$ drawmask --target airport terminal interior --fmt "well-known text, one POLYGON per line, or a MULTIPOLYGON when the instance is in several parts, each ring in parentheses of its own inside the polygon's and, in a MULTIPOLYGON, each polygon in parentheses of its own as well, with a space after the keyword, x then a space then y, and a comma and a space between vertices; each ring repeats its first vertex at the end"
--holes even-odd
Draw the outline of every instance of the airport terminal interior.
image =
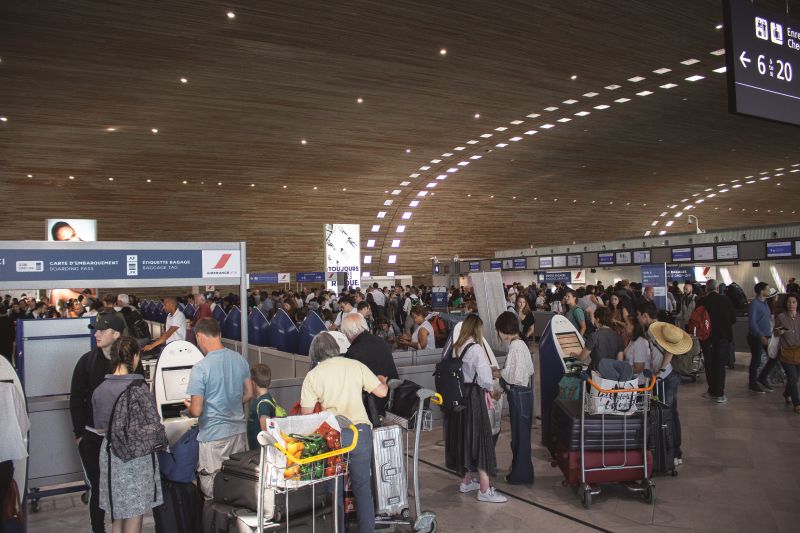
POLYGON ((0 4, 0 194, 8 208, 0 236, 0 532, 246 533, 268 531, 800 532, 800 314, 800 0, 521 0, 269 1, 6 0, 0 4))

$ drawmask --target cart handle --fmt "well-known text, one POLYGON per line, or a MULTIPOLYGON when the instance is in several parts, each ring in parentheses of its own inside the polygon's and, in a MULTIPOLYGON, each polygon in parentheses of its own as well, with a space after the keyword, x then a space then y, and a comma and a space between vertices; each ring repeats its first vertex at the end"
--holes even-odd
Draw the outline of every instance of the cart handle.
POLYGON ((289 454, 285 448, 278 442, 273 443, 274 447, 286 456, 288 462, 303 465, 348 453, 355 449, 358 443, 358 429, 351 423, 349 427, 353 434, 353 441, 349 446, 326 452, 317 455, 304 458, 296 458, 289 454))
POLYGON ((434 393, 430 400, 433 404, 441 406, 443 403, 443 399, 440 393, 434 393))
POLYGON ((648 392, 652 391, 656 383, 656 376, 654 375, 651 379, 650 385, 646 387, 642 388, 620 389, 607 390, 600 387, 594 382, 590 379, 586 380, 592 387, 601 393, 610 394, 624 393, 637 392, 648 392))

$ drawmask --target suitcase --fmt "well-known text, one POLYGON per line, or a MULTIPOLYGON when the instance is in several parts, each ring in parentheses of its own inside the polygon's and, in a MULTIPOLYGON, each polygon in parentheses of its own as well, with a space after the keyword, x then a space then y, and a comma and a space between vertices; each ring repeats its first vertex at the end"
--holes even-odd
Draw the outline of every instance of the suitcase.
MULTIPOLYGON (((596 450, 633 449, 641 446, 643 438, 643 414, 638 412, 629 416, 604 415, 596 415, 584 414, 584 448, 588 450, 596 450)), ((579 450, 581 441, 581 416, 582 402, 578 400, 567 400, 557 399, 553 404, 551 412, 550 433, 552 441, 550 449, 555 449, 561 446, 571 450, 579 450)))
MULTIPOLYGON (((312 514, 309 512, 300 516, 292 517, 289 524, 290 531, 293 533, 332 533, 336 530, 334 522, 334 512, 332 507, 316 508, 314 521, 312 524, 312 514)), ((257 513, 247 510, 237 510, 233 512, 235 520, 229 529, 229 533, 255 533, 257 524, 257 513)), ((264 523, 263 531, 268 532, 286 532, 286 525, 283 523, 274 522, 264 523)))
POLYGON ((235 526, 236 518, 234 514, 239 508, 210 500, 204 502, 202 513, 202 531, 204 533, 229 533, 232 526, 235 526))
POLYGON ((374 495, 376 514, 384 516, 403 516, 409 513, 407 479, 403 446, 402 430, 399 426, 394 425, 373 429, 373 476, 375 489, 374 495))
POLYGON ((675 423, 672 409, 665 404, 654 400, 650 404, 650 411, 648 417, 648 448, 653 451, 654 461, 653 469, 657 475, 666 474, 677 476, 677 470, 674 463, 675 453, 674 447, 675 423))
POLYGON ((197 487, 192 483, 182 483, 174 482, 162 478, 163 504, 152 509, 156 533, 194 533, 201 530, 202 497, 197 487))
MULTIPOLYGON (((590 472, 586 472, 586 481, 591 484, 614 483, 619 483, 631 481, 639 481, 644 479, 643 457, 641 449, 630 449, 626 450, 585 451, 586 468, 595 468, 605 466, 640 465, 639 467, 621 470, 611 470, 590 472)), ((569 450, 560 445, 556 452, 556 461, 564 476, 566 485, 576 486, 581 483, 581 455, 580 450, 569 450)), ((648 450, 647 454, 648 460, 648 479, 652 472, 653 466, 652 453, 648 450)))

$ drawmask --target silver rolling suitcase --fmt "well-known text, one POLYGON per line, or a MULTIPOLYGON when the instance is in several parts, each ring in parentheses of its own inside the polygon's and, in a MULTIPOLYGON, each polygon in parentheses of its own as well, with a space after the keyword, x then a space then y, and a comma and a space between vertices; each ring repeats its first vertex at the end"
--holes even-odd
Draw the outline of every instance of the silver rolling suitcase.
POLYGON ((373 428, 373 469, 375 489, 374 494, 375 499, 376 515, 381 516, 408 516, 409 512, 407 479, 403 446, 403 437, 401 428, 397 425, 373 428))

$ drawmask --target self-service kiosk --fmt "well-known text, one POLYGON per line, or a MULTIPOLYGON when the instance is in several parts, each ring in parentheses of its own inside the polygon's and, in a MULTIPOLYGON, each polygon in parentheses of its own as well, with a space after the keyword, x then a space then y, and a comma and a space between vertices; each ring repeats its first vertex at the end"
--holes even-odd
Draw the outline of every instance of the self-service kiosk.
POLYGON ((299 345, 298 353, 302 355, 308 355, 311 343, 314 337, 319 333, 327 330, 324 322, 316 312, 310 312, 305 319, 299 328, 300 335, 298 347, 299 345))
POLYGON ((566 372, 567 367, 565 361, 571 353, 579 353, 586 343, 581 335, 567 318, 557 314, 550 321, 540 338, 539 350, 540 372, 540 399, 542 426, 542 443, 547 447, 550 442, 550 417, 551 407, 559 393, 559 382, 566 372))
POLYGON ((250 343, 257 346, 268 346, 269 334, 268 328, 270 324, 269 321, 260 309, 256 308, 250 313, 248 320, 248 335, 250 343))
POLYGON ((193 345, 186 341, 173 341, 166 346, 159 357, 153 381, 153 386, 156 404, 167 434, 168 439, 171 445, 190 428, 197 423, 197 419, 189 417, 185 414, 185 406, 182 400, 190 398, 186 393, 192 366, 203 359, 202 353, 193 345))
POLYGON ((231 340, 240 341, 241 339, 241 325, 242 315, 238 306, 233 306, 227 315, 224 322, 220 324, 223 337, 231 340))

